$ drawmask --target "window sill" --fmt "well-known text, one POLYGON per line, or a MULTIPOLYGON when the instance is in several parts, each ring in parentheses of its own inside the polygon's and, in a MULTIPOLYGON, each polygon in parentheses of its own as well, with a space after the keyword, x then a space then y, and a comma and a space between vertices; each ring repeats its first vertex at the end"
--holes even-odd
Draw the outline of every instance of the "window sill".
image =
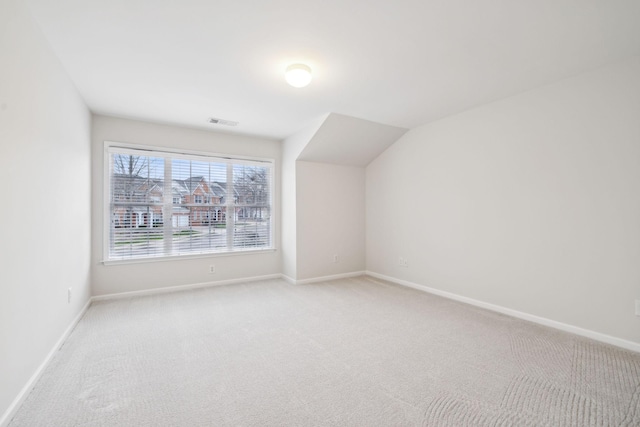
POLYGON ((212 258, 232 256, 254 255, 275 252, 277 248, 270 248, 266 249, 262 249, 240 250, 228 252, 194 254, 185 255, 165 256, 142 258, 138 258, 122 260, 104 260, 100 262, 105 266, 120 265, 133 264, 148 263, 170 261, 177 261, 204 258, 212 258))

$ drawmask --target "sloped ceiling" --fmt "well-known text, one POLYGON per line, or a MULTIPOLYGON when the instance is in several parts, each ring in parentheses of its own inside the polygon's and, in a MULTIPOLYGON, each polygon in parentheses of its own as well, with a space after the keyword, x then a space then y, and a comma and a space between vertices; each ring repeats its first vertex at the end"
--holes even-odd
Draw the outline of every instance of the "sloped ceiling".
POLYGON ((101 114, 281 139, 292 134, 316 117, 332 112, 401 128, 410 128, 640 53, 640 0, 325 0, 317 2, 289 0, 249 0, 235 1, 203 0, 24 0, 91 110, 101 114), (313 68, 314 78, 310 86, 296 90, 285 83, 283 74, 287 64, 303 61, 313 68), (207 124, 210 116, 241 122, 235 128, 207 124))
POLYGON ((298 160, 335 164, 349 166, 358 166, 363 167, 367 165, 403 135, 408 129, 390 126, 339 114, 331 113, 326 118, 322 124, 299 155, 298 160))

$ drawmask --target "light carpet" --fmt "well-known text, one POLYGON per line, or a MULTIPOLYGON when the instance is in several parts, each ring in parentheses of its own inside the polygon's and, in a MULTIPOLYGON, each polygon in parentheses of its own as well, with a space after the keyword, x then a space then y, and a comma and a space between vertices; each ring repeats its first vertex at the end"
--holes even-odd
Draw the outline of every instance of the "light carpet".
POLYGON ((96 302, 90 308, 54 358, 9 426, 497 426, 640 426, 640 354, 635 353, 464 304, 363 276, 335 281, 297 286, 274 280, 96 302))

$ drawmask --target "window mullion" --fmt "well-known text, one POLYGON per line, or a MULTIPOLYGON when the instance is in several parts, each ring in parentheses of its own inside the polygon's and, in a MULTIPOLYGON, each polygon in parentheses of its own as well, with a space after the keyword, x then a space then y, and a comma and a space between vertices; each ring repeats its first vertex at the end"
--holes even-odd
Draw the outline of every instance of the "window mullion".
POLYGON ((227 185, 226 194, 226 226, 227 246, 227 250, 232 251, 234 244, 235 220, 235 200, 233 180, 233 164, 227 162, 227 168, 226 187, 227 185))
POLYGON ((172 195, 173 191, 172 184, 172 163, 171 158, 166 157, 164 160, 164 177, 163 200, 163 232, 164 252, 166 256, 172 254, 173 234, 173 220, 172 216, 173 212, 173 199, 172 195))

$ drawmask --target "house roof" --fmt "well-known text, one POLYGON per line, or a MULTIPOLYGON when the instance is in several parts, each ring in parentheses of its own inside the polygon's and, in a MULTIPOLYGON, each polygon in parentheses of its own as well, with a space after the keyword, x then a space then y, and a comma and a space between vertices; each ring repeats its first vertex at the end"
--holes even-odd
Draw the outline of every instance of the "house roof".
MULTIPOLYGON (((210 188, 213 193, 216 197, 222 197, 226 196, 226 182, 218 182, 214 181, 210 183, 210 188)), ((234 191, 237 193, 237 190, 234 191)))
POLYGON ((175 180, 173 181, 179 182, 191 193, 193 193, 202 183, 206 183, 204 177, 200 176, 195 176, 182 180, 175 180))
MULTIPOLYGON (((222 198, 226 196, 226 182, 215 181, 207 182, 203 176, 195 176, 182 180, 176 179, 172 180, 172 193, 173 197, 182 197, 193 194, 199 187, 203 188, 204 194, 213 197, 222 198)), ((161 194, 164 190, 164 181, 157 179, 148 179, 137 175, 133 176, 126 174, 113 173, 113 177, 117 179, 112 180, 112 193, 133 192, 139 194, 145 194, 149 192, 157 191, 161 194)), ((238 189, 234 188, 235 196, 239 195, 238 189)))

